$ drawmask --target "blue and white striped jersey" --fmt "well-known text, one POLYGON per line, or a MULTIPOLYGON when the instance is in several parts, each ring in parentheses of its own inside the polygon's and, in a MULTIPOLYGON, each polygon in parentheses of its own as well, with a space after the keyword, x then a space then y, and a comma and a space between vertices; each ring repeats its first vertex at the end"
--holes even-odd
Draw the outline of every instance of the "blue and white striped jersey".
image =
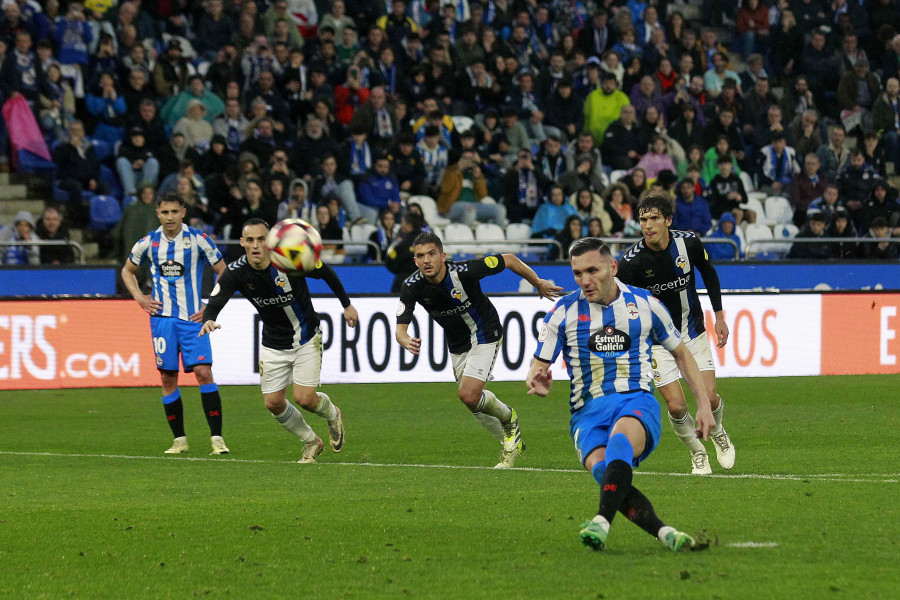
POLYGON ((134 264, 139 266, 144 262, 149 262, 153 283, 152 298, 162 303, 162 308, 157 316, 172 317, 187 321, 191 315, 203 309, 200 296, 204 261, 213 266, 222 259, 222 254, 210 238, 201 231, 183 224, 181 232, 172 240, 168 239, 161 227, 145 236, 133 246, 129 259, 134 264))
POLYGON ((588 302, 582 291, 574 292, 560 299, 546 317, 538 338, 538 345, 534 357, 553 364, 562 350, 571 383, 570 406, 572 412, 579 410, 587 402, 612 394, 641 390, 652 391, 651 345, 657 343, 671 351, 679 345, 681 337, 665 307, 646 290, 625 285, 616 279, 620 294, 610 305, 588 302))

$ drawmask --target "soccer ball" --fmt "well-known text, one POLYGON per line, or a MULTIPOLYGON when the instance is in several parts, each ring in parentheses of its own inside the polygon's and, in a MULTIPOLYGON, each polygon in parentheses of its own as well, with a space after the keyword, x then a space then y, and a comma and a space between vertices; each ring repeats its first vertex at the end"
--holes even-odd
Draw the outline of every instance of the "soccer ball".
POLYGON ((313 271, 318 263, 322 247, 322 241, 320 235, 312 225, 300 219, 286 219, 279 222, 270 230, 266 241, 271 263, 278 269, 284 272, 297 272, 301 273, 313 271))

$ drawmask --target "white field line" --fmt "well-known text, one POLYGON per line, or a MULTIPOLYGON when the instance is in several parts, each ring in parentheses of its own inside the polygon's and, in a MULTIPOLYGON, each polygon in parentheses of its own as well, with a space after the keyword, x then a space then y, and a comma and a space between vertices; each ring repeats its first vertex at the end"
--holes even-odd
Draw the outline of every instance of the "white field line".
MULTIPOLYGON (((900 483, 900 473, 876 474, 864 474, 860 475, 835 473, 829 474, 715 474, 703 476, 696 476, 686 473, 645 471, 635 471, 636 475, 668 477, 697 477, 731 479, 744 479, 796 481, 805 481, 809 480, 863 483, 900 483)), ((46 457, 79 458, 96 458, 134 460, 174 460, 217 463, 282 464, 297 464, 293 461, 257 459, 243 459, 228 457, 148 456, 105 454, 0 451, 0 455, 46 457)), ((433 469, 480 470, 495 470, 490 466, 424 464, 353 462, 318 462, 319 465, 359 467, 433 469)), ((580 469, 539 468, 532 467, 515 467, 506 471, 577 474, 586 472, 580 469)))
POLYGON ((774 548, 780 545, 776 542, 757 542, 747 541, 749 542, 745 542, 729 543, 724 545, 728 547, 741 548, 757 549, 764 548, 774 548))

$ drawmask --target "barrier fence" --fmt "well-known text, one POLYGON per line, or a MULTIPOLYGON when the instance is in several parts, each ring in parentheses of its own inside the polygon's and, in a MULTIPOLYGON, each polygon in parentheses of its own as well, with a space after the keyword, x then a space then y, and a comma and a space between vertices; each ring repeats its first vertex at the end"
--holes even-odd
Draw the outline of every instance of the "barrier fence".
MULTIPOLYGON (((725 294, 723 300, 725 318, 732 335, 725 349, 712 348, 714 360, 720 377, 900 373, 900 293, 725 294)), ((149 318, 133 300, 97 300, 9 301, 0 303, 0 389, 23 389, 158 386, 159 378, 150 337, 149 318)), ((352 300, 360 315, 358 328, 346 327, 339 301, 333 297, 313 299, 322 320, 324 351, 322 383, 352 383, 453 381, 452 368, 441 328, 418 306, 410 332, 424 340, 419 356, 411 355, 394 342, 396 297, 365 297, 352 300)), ((233 297, 217 319, 222 328, 212 334, 214 376, 218 384, 257 384, 262 322, 248 300, 233 297)), ((524 381, 544 316, 554 303, 534 296, 494 296, 493 300, 504 328, 504 340, 493 371, 497 380, 524 381)), ((714 317, 705 298, 707 330, 712 332, 714 317)), ((557 380, 566 377, 561 360, 553 367, 557 380)), ((181 375, 181 385, 195 385, 194 377, 181 375)))

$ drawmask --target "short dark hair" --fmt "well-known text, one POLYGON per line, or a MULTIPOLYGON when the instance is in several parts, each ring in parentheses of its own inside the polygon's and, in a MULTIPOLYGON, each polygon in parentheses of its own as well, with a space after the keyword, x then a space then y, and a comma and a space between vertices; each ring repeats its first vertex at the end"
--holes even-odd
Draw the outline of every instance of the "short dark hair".
POLYGON ((432 232, 423 232, 416 236, 413 243, 413 246, 428 244, 434 244, 439 251, 443 252, 443 245, 439 236, 432 232))
POLYGON ((250 226, 259 225, 263 225, 268 231, 269 227, 267 222, 259 217, 253 217, 244 222, 241 231, 250 226))
POLYGON ((184 200, 181 196, 177 191, 169 191, 158 196, 156 200, 156 206, 159 207, 162 203, 167 202, 173 202, 177 203, 183 207, 184 205, 184 200))
POLYGON ((606 256, 611 258, 612 254, 609 247, 602 241, 598 238, 590 237, 583 237, 573 242, 569 248, 569 257, 580 256, 592 251, 598 251, 602 256, 606 256))
POLYGON ((664 192, 651 192, 638 202, 637 209, 638 216, 650 211, 655 208, 659 211, 660 215, 666 218, 672 218, 674 211, 672 202, 668 194, 664 192))

